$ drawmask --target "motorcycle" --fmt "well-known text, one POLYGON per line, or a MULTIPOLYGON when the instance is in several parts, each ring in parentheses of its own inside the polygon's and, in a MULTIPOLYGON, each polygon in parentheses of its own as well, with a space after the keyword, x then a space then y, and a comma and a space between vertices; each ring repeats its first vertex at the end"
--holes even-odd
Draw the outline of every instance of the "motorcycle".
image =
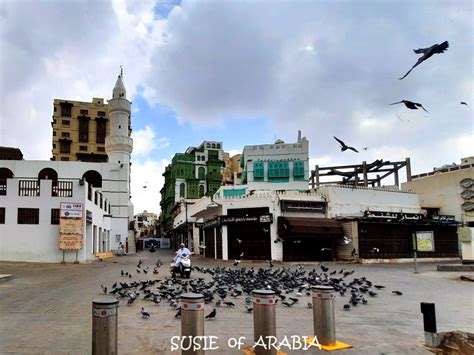
POLYGON ((175 278, 177 274, 188 279, 190 278, 191 272, 191 264, 190 255, 185 254, 181 256, 179 266, 175 266, 175 265, 174 261, 171 265, 171 269, 172 277, 175 278))

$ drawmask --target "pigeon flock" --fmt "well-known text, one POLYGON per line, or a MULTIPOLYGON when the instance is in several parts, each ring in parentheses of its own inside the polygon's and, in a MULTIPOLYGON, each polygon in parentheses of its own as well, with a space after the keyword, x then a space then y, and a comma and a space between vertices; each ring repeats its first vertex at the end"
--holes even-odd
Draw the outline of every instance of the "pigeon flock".
MULTIPOLYGON (((143 319, 150 319, 153 313, 147 310, 151 307, 167 304, 170 309, 176 311, 173 318, 180 318, 181 314, 180 301, 181 295, 188 292, 199 293, 204 296, 204 302, 211 310, 205 317, 206 321, 218 318, 217 308, 224 312, 237 307, 246 313, 252 314, 253 308, 252 291, 259 289, 274 290, 277 300, 277 306, 289 308, 293 307, 312 308, 312 296, 311 292, 312 286, 324 285, 333 287, 338 297, 345 299, 343 309, 348 311, 359 305, 368 305, 370 298, 377 297, 384 291, 385 286, 375 284, 365 277, 353 277, 355 271, 342 268, 330 271, 329 267, 322 264, 308 271, 301 265, 294 268, 281 267, 275 268, 270 259, 270 266, 257 268, 253 267, 228 267, 218 266, 210 268, 193 266, 194 274, 201 274, 198 278, 184 279, 168 277, 152 280, 130 280, 131 274, 122 270, 120 276, 126 280, 114 282, 110 288, 101 284, 102 293, 112 295, 125 302, 128 307, 138 303, 141 308, 140 315, 143 319)), ((137 266, 137 275, 152 266, 144 267, 141 259, 137 266)), ((402 296, 402 292, 394 289, 391 296, 402 296)), ((159 259, 153 269, 160 268, 163 264, 159 259)))
MULTIPOLYGON (((401 80, 408 76, 413 69, 431 57, 435 54, 440 54, 445 52, 449 47, 448 41, 444 41, 444 42, 440 44, 436 44, 430 47, 424 48, 414 49, 413 51, 417 54, 423 54, 418 60, 412 67, 403 77, 399 78, 401 80)), ((407 108, 412 110, 416 110, 420 108, 428 113, 421 103, 419 103, 407 100, 403 100, 389 104, 390 105, 400 104, 404 104, 407 108)), ((343 152, 349 149, 357 153, 360 153, 356 148, 346 145, 343 141, 334 136, 335 140, 340 143, 341 147, 341 151, 343 152)), ((459 103, 462 105, 469 106, 464 100, 459 103)), ((398 119, 403 122, 401 118, 397 116, 398 119)), ((364 150, 368 150, 365 147, 364 150)))

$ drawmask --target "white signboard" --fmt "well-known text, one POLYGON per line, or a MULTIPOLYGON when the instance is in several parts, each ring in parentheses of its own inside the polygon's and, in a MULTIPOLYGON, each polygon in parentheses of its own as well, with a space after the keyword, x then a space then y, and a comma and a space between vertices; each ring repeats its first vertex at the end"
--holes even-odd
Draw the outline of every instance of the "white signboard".
POLYGON ((82 218, 83 216, 83 204, 81 203, 61 203, 60 210, 60 217, 63 218, 82 218))

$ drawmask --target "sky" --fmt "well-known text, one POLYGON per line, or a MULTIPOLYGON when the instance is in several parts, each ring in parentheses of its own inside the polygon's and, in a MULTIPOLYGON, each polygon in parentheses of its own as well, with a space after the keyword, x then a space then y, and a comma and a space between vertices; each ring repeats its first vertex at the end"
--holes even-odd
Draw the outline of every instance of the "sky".
POLYGON ((174 155, 207 140, 222 141, 224 149, 232 155, 242 152, 244 145, 269 144, 278 139, 291 143, 296 141, 299 129, 309 141, 310 167, 355 164, 377 160, 401 161, 410 158, 412 174, 427 172, 445 164, 459 163, 461 158, 474 155, 473 73, 474 36, 473 1, 425 1, 327 0, 305 1, 270 0, 251 1, 95 0, 2 0, 0 4, 0 146, 20 147, 26 160, 47 160, 51 159, 53 99, 57 98, 88 101, 95 97, 109 98, 122 65, 128 98, 132 101, 132 122, 134 146, 131 175, 132 197, 136 213, 144 211, 159 213, 160 192, 163 182, 162 173, 174 155), (397 79, 409 70, 419 57, 412 49, 429 47, 447 40, 450 46, 445 53, 436 54, 417 67, 403 80, 397 79), (421 103, 429 113, 389 104, 404 99, 421 103), (334 136, 359 149, 360 153, 341 150, 334 136))

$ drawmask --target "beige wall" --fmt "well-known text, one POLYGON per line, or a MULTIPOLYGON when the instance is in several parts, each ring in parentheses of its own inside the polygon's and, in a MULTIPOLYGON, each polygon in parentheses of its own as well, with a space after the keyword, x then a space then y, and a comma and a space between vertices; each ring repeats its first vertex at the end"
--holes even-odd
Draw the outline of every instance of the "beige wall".
MULTIPOLYGON (((460 185, 460 181, 466 178, 474 179, 474 164, 467 163, 460 166, 458 170, 448 169, 443 172, 435 172, 429 175, 416 178, 411 181, 402 184, 402 190, 416 192, 419 198, 419 203, 422 208, 439 208, 439 214, 448 215, 454 215, 457 221, 466 223, 470 221, 474 223, 474 211, 467 212, 462 210, 461 205, 466 201, 460 195, 465 189, 460 185)), ((472 190, 474 186, 470 186, 472 190)))
MULTIPOLYGON (((95 118, 99 116, 98 111, 105 112, 105 116, 108 121, 108 106, 103 98, 93 98, 92 102, 83 102, 58 99, 54 99, 54 107, 52 129, 53 127, 53 144, 52 155, 55 160, 62 160, 62 158, 69 158, 70 161, 78 160, 76 153, 93 153, 101 155, 105 155, 105 143, 96 143, 96 131, 97 123, 95 118), (90 117, 89 126, 89 133, 88 142, 79 142, 79 120, 78 118, 81 114, 81 110, 88 110, 85 116, 90 117), (70 153, 60 153, 60 138, 68 138, 72 141, 70 147, 70 153), (71 117, 65 117, 61 116, 61 107, 60 102, 67 102, 72 104, 71 113, 71 117), (80 150, 81 145, 87 147, 87 150, 80 150), (69 133, 69 137, 63 137, 63 133, 69 133), (69 120, 69 125, 62 123, 69 120)), ((106 127, 106 135, 109 135, 109 123, 107 120, 106 127)))

